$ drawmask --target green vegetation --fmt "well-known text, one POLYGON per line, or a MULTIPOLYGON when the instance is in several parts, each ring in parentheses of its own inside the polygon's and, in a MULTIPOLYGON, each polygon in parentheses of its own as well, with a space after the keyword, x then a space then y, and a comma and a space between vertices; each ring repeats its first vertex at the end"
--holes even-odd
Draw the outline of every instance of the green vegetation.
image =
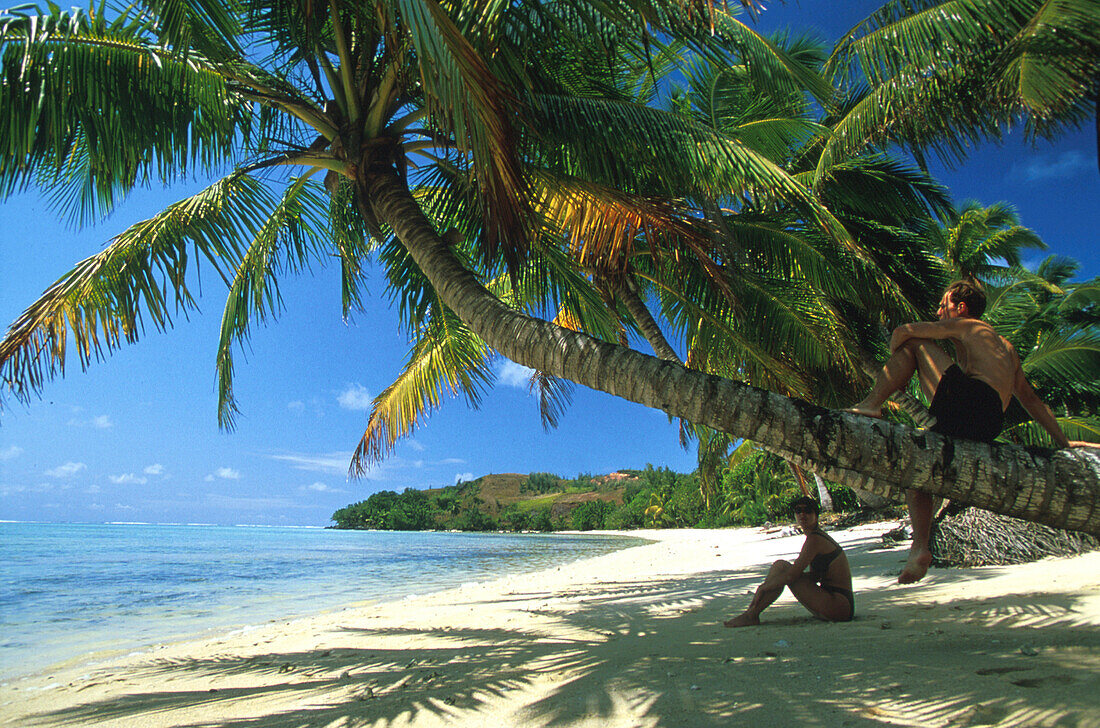
MULTIPOLYGON (((705 506, 697 473, 682 474, 649 465, 643 470, 621 470, 606 476, 581 475, 571 480, 547 473, 491 475, 439 489, 376 492, 365 500, 337 510, 331 517, 339 529, 503 531, 610 530, 676 527, 713 527, 761 524, 786 519, 787 503, 802 493, 784 462, 776 456, 758 451, 748 458, 720 469, 721 486, 711 508, 705 506)), ((850 510, 859 506, 853 491, 842 486, 834 486, 829 489, 837 509, 850 510)))

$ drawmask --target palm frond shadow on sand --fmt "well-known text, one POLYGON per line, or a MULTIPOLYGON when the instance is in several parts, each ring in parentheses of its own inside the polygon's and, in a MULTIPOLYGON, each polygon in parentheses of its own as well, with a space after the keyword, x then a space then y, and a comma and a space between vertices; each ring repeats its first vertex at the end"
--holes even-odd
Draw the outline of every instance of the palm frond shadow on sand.
MULTIPOLYGON (((562 726, 720 726, 737 725, 878 726, 897 723, 939 726, 1075 724, 1100 720, 1094 697, 1100 685, 1100 636, 1092 625, 1083 628, 1068 597, 1048 594, 978 597, 960 602, 921 601, 913 590, 886 586, 900 556, 864 543, 847 549, 856 568, 858 619, 849 625, 817 622, 786 596, 768 612, 763 627, 728 631, 719 623, 743 606, 765 569, 709 572, 678 578, 618 582, 561 593, 539 592, 512 594, 516 616, 496 626, 346 627, 334 649, 151 662, 147 668, 164 688, 63 708, 35 717, 49 724, 85 725, 114 720, 123 725, 166 725, 227 728, 356 727, 409 722, 420 724, 562 726), (193 689, 196 678, 213 688, 193 689), (173 690, 175 680, 192 687, 173 690)), ((929 583, 966 578, 980 596, 987 570, 933 571, 929 583)), ((459 606, 474 610, 491 606, 471 601, 459 606)))

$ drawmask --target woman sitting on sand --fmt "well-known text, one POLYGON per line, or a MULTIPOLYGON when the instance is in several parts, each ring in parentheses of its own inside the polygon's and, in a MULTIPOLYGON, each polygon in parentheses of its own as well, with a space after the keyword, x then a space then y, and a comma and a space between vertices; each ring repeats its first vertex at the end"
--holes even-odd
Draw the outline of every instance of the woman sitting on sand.
POLYGON ((818 526, 819 506, 813 498, 802 497, 792 502, 792 510, 798 526, 807 537, 795 562, 780 560, 773 563, 767 576, 756 592, 746 612, 723 623, 727 627, 742 627, 760 624, 759 615, 780 596, 786 585, 798 601, 822 620, 841 622, 853 620, 854 612, 854 599, 850 567, 843 549, 818 526))

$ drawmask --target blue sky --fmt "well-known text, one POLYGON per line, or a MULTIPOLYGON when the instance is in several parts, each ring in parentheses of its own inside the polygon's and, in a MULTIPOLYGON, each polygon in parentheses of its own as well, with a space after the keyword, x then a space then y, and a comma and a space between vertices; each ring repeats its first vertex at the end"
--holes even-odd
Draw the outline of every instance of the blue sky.
MULTIPOLYGON (((346 467, 365 426, 371 398, 392 382, 408 351, 379 276, 371 276, 367 310, 346 323, 340 317, 338 269, 331 267, 283 283, 286 310, 275 323, 255 328, 247 349, 238 355, 235 388, 242 411, 236 431, 227 433, 217 428, 214 358, 223 294, 219 280, 205 276, 200 314, 180 320, 169 334, 151 333, 82 373, 74 361, 66 377, 49 383, 42 397, 25 406, 6 395, 0 419, 0 520, 193 522, 233 524, 326 525, 333 510, 382 489, 442 486, 488 473, 548 471, 569 476, 656 464, 687 472, 695 467, 695 453, 679 448, 676 426, 662 413, 579 387, 559 429, 544 433, 523 373, 510 362, 498 361, 499 379, 478 410, 469 410, 462 399, 451 400, 363 480, 347 481, 346 467)), ((984 145, 956 170, 934 170, 958 200, 1008 201, 1054 251, 1082 262, 1081 278, 1100 276, 1100 248, 1093 243, 1100 221, 1100 186, 1094 139, 1083 129, 1052 144, 1026 145, 1014 134, 1002 146, 984 145)), ((107 220, 78 232, 68 227, 34 194, 17 195, 0 204, 0 322, 5 327, 53 281, 128 226, 195 188, 137 192, 107 220)), ((819 36, 834 37, 875 4, 818 2, 778 3, 761 17, 767 28, 812 16, 819 36)))

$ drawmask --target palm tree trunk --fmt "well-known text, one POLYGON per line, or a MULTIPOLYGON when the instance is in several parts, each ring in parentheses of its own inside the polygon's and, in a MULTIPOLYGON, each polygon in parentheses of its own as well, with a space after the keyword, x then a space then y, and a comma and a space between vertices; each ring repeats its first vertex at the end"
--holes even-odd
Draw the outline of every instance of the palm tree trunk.
POLYGON ((629 272, 617 288, 616 293, 637 324, 642 334, 653 349, 655 354, 661 359, 682 364, 682 361, 670 344, 639 294, 632 276, 629 272))
POLYGON ((763 445, 799 465, 830 480, 878 493, 889 491, 889 482, 1003 514, 1100 536, 1100 456, 1081 450, 1050 451, 957 440, 879 420, 830 410, 700 372, 553 325, 508 308, 484 288, 443 242, 396 174, 372 170, 364 174, 360 191, 380 219, 390 225, 445 303, 491 347, 515 362, 763 445))

